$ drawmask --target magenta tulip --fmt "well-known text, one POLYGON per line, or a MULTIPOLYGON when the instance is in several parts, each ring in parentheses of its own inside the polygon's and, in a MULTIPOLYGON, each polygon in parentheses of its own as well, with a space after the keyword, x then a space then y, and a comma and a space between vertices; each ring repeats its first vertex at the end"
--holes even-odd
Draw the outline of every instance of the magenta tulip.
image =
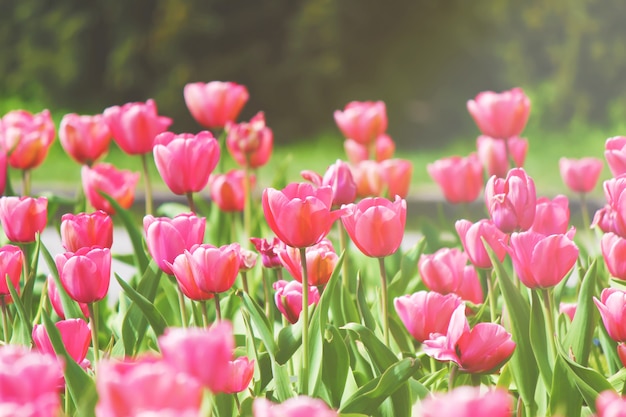
MULTIPOLYGON (((302 308, 302 293, 303 289, 301 283, 296 281, 291 281, 279 280, 274 283, 273 287, 276 292, 275 295, 275 302, 278 309, 290 323, 295 324, 299 319, 302 308)), ((309 289, 309 295, 308 302, 309 306, 318 303, 320 296, 317 287, 311 286, 309 289)))
MULTIPOLYGON (((90 364, 86 361, 86 357, 91 340, 91 330, 87 322, 82 319, 77 318, 75 319, 61 320, 55 324, 60 334, 64 347, 71 358, 81 366, 86 367, 90 364)), ((36 348, 41 352, 52 356, 56 358, 57 356, 54 349, 45 326, 40 324, 35 324, 32 333, 32 337, 36 348)))
POLYGON ((81 213, 77 214, 67 213, 62 216, 60 229, 62 245, 67 251, 74 252, 83 247, 92 247, 111 248, 113 239, 113 223, 111 217, 103 211, 97 211, 93 213, 81 213))
POLYGON ((506 255, 506 243, 508 240, 508 236, 496 227, 491 221, 484 219, 472 224, 469 220, 463 220, 456 221, 455 226, 456 230, 461 240, 463 247, 471 262, 478 268, 491 268, 492 264, 484 245, 483 238, 493 251, 501 263, 506 255))
POLYGON ((63 287, 71 298, 80 303, 92 303, 103 299, 107 294, 110 282, 111 274, 111 251, 107 248, 95 248, 82 248, 75 252, 67 252, 56 256, 55 261, 63 287))
POLYGON ((545 197, 537 199, 535 216, 531 230, 545 235, 556 234, 566 234, 568 230, 570 217, 569 205, 569 201, 567 197, 563 195, 557 195, 551 200, 545 197))
POLYGON ((510 170, 505 179, 499 178, 492 176, 488 181, 485 188, 485 199, 488 211, 493 222, 499 229, 506 233, 512 232, 516 230, 528 230, 532 225, 535 217, 536 205, 536 194, 535 185, 533 179, 527 175, 522 168, 515 168, 510 170))
POLYGON ((135 195, 135 188, 139 178, 139 173, 133 172, 126 170, 119 170, 112 165, 107 163, 97 163, 93 167, 83 166, 81 172, 83 189, 90 204, 97 210, 102 210, 109 214, 114 214, 115 210, 112 206, 100 193, 106 193, 115 200, 122 208, 127 209, 131 207, 133 203, 135 195))
POLYGON ((329 166, 323 177, 312 171, 301 171, 302 177, 311 182, 318 187, 326 185, 332 188, 333 194, 332 205, 336 207, 354 202, 357 194, 357 187, 349 165, 343 161, 338 159, 334 164, 329 166))
POLYGON ((267 239, 255 238, 254 237, 249 239, 261 256, 262 261, 264 268, 282 268, 282 264, 278 254, 281 249, 285 247, 284 243, 279 240, 278 238, 274 237, 271 242, 267 239))
POLYGON ((194 118, 199 124, 205 127, 213 129, 223 128, 229 122, 234 122, 249 98, 249 94, 245 86, 230 82, 224 82, 215 81, 207 83, 198 82, 186 84, 184 88, 184 97, 187 107, 194 118))
POLYGON ((559 161, 559 165, 561 177, 566 186, 572 191, 579 193, 587 193, 592 191, 596 185, 603 167, 603 163, 600 159, 590 157, 579 159, 570 159, 562 157, 559 161))
MULTIPOLYGON (((50 274, 46 280, 48 293, 48 297, 53 308, 57 315, 58 315, 63 321, 66 317, 63 306, 61 300, 59 292, 54 279, 50 274)), ((88 317, 89 313, 87 304, 83 303, 78 303, 79 308, 85 317, 88 317)))
POLYGON ((274 404, 264 398, 256 398, 253 403, 253 417, 339 417, 338 413, 330 408, 320 399, 303 396, 298 396, 287 400, 281 404, 274 404))
POLYGON ((605 150, 604 154, 612 175, 616 177, 626 173, 626 136, 619 136, 608 138, 605 143, 605 150))
POLYGON ((614 233, 606 233, 601 240, 601 249, 604 260, 608 270, 613 277, 623 280, 626 280, 626 239, 622 238, 614 233))
POLYGON ((8 113, 0 119, 0 144, 8 156, 8 162, 11 167, 18 169, 26 170, 35 168, 43 163, 54 140, 55 136, 55 127, 48 110, 44 110, 40 113, 32 114, 24 110, 15 110, 8 113))
MULTIPOLYGON (((328 239, 324 239, 320 242, 312 246, 306 248, 306 258, 308 282, 309 286, 323 286, 328 282, 333 272, 338 261, 338 257, 331 243, 328 239)), ((300 252, 297 248, 287 247, 279 251, 278 254, 282 264, 285 268, 298 282, 302 283, 302 268, 300 252)))
POLYGON ((419 408, 421 412, 421 417, 475 417, 479 416, 500 417, 512 417, 514 409, 513 406, 513 399, 506 390, 500 388, 484 391, 479 387, 461 386, 453 389, 447 393, 443 394, 437 394, 433 397, 428 397, 423 400, 419 408))
POLYGON ((365 102, 360 102, 354 101, 347 104, 342 112, 338 110, 334 112, 335 121, 345 138, 354 140, 361 144, 367 145, 375 141, 377 137, 386 131, 388 122, 385 103, 381 101, 373 102, 369 101, 365 102))
POLYGON ((467 108, 478 127, 483 134, 498 139, 507 139, 514 136, 519 136, 525 128, 530 112, 530 101, 521 88, 516 88, 498 93, 490 91, 485 91, 478 94, 475 99, 467 101, 467 108))
POLYGON ((454 156, 438 160, 433 163, 427 165, 428 173, 439 186, 443 193, 446 200, 450 203, 456 204, 461 203, 468 203, 474 201, 479 195, 483 187, 483 169, 480 161, 474 152, 466 157, 454 156))
POLYGON ((271 129, 266 126, 264 112, 259 112, 247 124, 246 122, 237 124, 231 123, 226 124, 225 129, 227 133, 226 144, 228 151, 236 162, 242 167, 257 168, 265 165, 268 161, 271 155, 273 147, 273 133, 271 129))
POLYGON ((92 165, 96 161, 103 157, 108 151, 111 139, 111 132, 107 124, 102 115, 87 116, 87 115, 80 116, 73 113, 64 115, 59 128, 59 139, 62 146, 66 153, 73 159, 80 164, 92 165))
POLYGON ((616 391, 608 390, 600 393, 596 398, 596 405, 597 417, 622 417, 626 416, 626 397, 619 395, 616 391))
POLYGON ((624 320, 626 312, 626 292, 614 288, 605 288, 601 294, 601 301, 594 297, 594 301, 600 313, 605 328, 612 339, 618 342, 626 342, 626 320, 624 320))
POLYGON ((10 300, 10 292, 7 283, 7 277, 18 294, 20 291, 20 280, 22 272, 22 268, 24 261, 24 255, 22 251, 19 247, 12 245, 5 245, 0 248, 0 278, 0 297, 5 297, 5 301, 10 300))
POLYGON ((428 292, 424 291, 420 291, 413 294, 401 296, 394 299, 394 305, 398 315, 410 334, 419 342, 423 342, 428 339, 432 333, 446 334, 452 314, 459 305, 463 305, 460 297, 454 294, 443 295, 437 292, 432 291, 428 292))
POLYGON ((0 195, 4 194, 7 182, 7 156, 5 151, 0 146, 0 195))
POLYGON ((37 234, 41 234, 46 226, 47 220, 47 210, 48 200, 44 197, 35 198, 29 197, 12 197, 0 197, 0 220, 3 229, 7 237, 11 242, 22 243, 26 243, 35 242, 37 234))

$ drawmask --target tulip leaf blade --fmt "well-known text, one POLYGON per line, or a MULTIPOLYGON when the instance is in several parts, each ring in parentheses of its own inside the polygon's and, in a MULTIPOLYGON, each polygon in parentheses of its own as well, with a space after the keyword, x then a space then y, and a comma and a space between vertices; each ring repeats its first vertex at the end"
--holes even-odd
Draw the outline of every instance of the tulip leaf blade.
POLYGON ((577 387, 573 380, 570 376, 567 367, 568 366, 561 356, 557 355, 554 368, 553 379, 551 387, 549 407, 550 415, 562 415, 570 417, 576 417, 580 416, 582 402, 582 398, 579 394, 577 387))
POLYGON ((17 311, 18 316, 21 324, 14 326, 15 331, 12 336, 12 341, 24 345, 30 345, 32 340, 32 326, 28 317, 21 299, 20 298, 10 279, 8 273, 5 277, 5 282, 17 311))
POLYGON ((363 281, 360 272, 357 276, 357 287, 356 292, 357 304, 358 310, 360 314, 362 324, 371 329, 377 329, 377 323, 367 303, 365 293, 363 286, 363 281))
POLYGON ((287 326, 280 330, 277 342, 276 361, 281 365, 285 364, 302 344, 302 324, 299 320, 297 323, 287 326))
POLYGON ((334 326, 328 325, 325 340, 324 338, 323 349, 322 378, 328 390, 332 407, 337 408, 340 404, 346 384, 347 377, 349 370, 349 358, 348 349, 344 340, 338 329, 334 326))
POLYGON ((162 315, 148 299, 135 290, 122 278, 115 272, 114 276, 120 286, 121 286, 125 293, 142 312, 145 317, 157 336, 160 336, 165 330, 167 323, 162 315))
POLYGON ((41 252, 43 255, 51 275, 55 282, 66 319, 75 318, 83 318, 85 317, 77 304, 67 293, 60 279, 56 264, 52 256, 45 245, 41 245, 41 252))
POLYGON ((545 325, 546 321, 541 303, 536 289, 531 292, 531 312, 529 328, 530 342, 540 374, 546 387, 552 386, 553 376, 551 362, 549 357, 550 354, 545 325))

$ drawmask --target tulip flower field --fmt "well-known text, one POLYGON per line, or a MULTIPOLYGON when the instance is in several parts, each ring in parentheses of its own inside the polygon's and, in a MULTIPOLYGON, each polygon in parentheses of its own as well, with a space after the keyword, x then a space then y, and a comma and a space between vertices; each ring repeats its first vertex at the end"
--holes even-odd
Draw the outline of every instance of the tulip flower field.
POLYGON ((480 132, 476 152, 466 156, 449 156, 421 168, 395 156, 384 102, 351 102, 333 116, 345 140, 346 160, 329 161, 326 173, 301 168, 302 180, 258 189, 258 171, 272 156, 273 134, 261 111, 248 122, 236 121, 249 96, 246 87, 234 83, 198 82, 184 87, 185 103, 202 130, 191 134, 167 131, 173 120, 159 113, 154 100, 109 107, 100 115, 65 114, 57 131, 49 112, 12 111, 0 118, 0 217, 3 233, 0 249, 0 316, 0 416, 58 417, 63 416, 128 417, 132 416, 383 417, 623 416, 626 406, 626 198, 626 137, 607 138, 604 157, 614 177, 604 182, 606 205, 592 216, 586 210, 586 197, 597 185, 604 161, 592 155, 577 160, 564 157, 558 162, 565 190, 580 197, 582 227, 573 228, 567 195, 538 196, 532 174, 523 168, 530 141, 521 136, 530 114, 530 102, 522 89, 480 93, 466 105, 480 132), (407 199, 412 169, 426 169, 449 204, 485 203, 482 218, 433 219, 419 230, 419 242, 406 247, 407 199), (82 185, 66 211, 67 198, 31 195, 31 172, 42 163, 55 136, 81 172, 82 185), (152 159, 167 189, 185 199, 154 206, 148 172, 152 159), (112 139, 127 154, 142 159, 142 173, 119 169, 105 160, 112 139), (114 223, 126 231, 133 253, 112 252, 114 223), (52 254, 40 238, 46 227, 58 231, 65 252, 52 254), (111 266, 114 259, 129 265, 135 274, 123 280, 111 266), (134 203, 139 178, 144 177, 145 208, 134 203), (224 159, 232 158, 240 169, 224 172, 224 159), (109 292, 112 279, 122 288, 115 300, 109 292), (21 171, 21 182, 11 184, 9 170, 21 171), (136 211, 143 211, 143 222, 137 222, 136 211))

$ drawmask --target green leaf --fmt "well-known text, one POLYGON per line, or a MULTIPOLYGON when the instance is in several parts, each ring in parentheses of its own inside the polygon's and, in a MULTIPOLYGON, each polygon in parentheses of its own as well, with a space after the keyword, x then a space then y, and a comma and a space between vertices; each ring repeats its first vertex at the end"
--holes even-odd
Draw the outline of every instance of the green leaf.
POLYGON ((328 325, 323 345, 323 353, 322 378, 331 398, 331 404, 333 408, 339 407, 346 383, 347 375, 349 371, 349 357, 347 347, 343 338, 335 326, 328 325))
POLYGON ((416 278, 418 269, 417 267, 419 259, 426 246, 426 240, 423 236, 415 245, 406 252, 404 254, 401 260, 400 268, 389 284, 388 291, 391 299, 401 296, 409 292, 408 287, 416 282, 416 278))
POLYGON ((361 321, 367 328, 372 329, 377 329, 377 323, 374 317, 371 312, 371 308, 367 304, 365 293, 363 286, 363 282, 359 273, 357 276, 357 305, 359 313, 360 313, 361 321))
POLYGON ((297 349, 302 345, 302 321, 296 323, 285 327, 279 332, 277 344, 276 361, 281 365, 285 364, 293 355, 297 349))
POLYGON ((567 364, 559 354, 556 359, 551 387, 549 408, 550 410, 550 415, 559 415, 571 417, 579 417, 582 405, 582 398, 579 394, 577 387, 569 372, 567 364))
POLYGON ((162 204, 157 208, 156 213, 159 216, 173 218, 181 214, 188 213, 191 211, 187 205, 175 202, 167 202, 162 204))
POLYGON ((532 298, 530 328, 530 341, 537 364, 544 383, 546 387, 551 386, 553 379, 551 362, 549 356, 552 355, 548 344, 546 326, 546 320, 544 316, 543 309, 538 294, 538 290, 534 290, 530 292, 532 298))
POLYGON ((15 330, 12 337, 12 342, 24 345, 30 345, 32 340, 32 325, 28 317, 21 300, 8 275, 5 276, 5 282, 17 311, 17 313, 22 325, 14 324, 14 328, 15 330))
POLYGON ((136 291, 123 279, 115 272, 115 278, 128 297, 137 305, 144 315, 157 336, 160 336, 165 330, 167 323, 161 314, 150 301, 136 291))

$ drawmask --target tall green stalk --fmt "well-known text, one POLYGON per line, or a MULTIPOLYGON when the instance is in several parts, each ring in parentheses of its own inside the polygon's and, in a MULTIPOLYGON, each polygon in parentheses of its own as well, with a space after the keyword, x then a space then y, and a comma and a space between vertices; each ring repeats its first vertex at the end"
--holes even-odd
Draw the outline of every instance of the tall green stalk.
POLYGON ((308 395, 308 389, 309 367, 310 362, 309 353, 309 310, 308 301, 309 297, 308 274, 306 262, 306 248, 299 248, 302 267, 302 310, 301 314, 303 322, 302 331, 302 361, 301 384, 301 394, 308 395))
POLYGON ((149 175, 148 167, 148 163, 146 153, 141 155, 143 171, 145 188, 145 215, 152 214, 153 210, 153 199, 151 183, 149 175))
POLYGON ((385 344, 388 348, 390 345, 389 327, 388 316, 388 302, 387 279, 386 272, 384 264, 384 257, 379 257, 379 265, 381 280, 382 309, 383 331, 384 336, 385 344))

